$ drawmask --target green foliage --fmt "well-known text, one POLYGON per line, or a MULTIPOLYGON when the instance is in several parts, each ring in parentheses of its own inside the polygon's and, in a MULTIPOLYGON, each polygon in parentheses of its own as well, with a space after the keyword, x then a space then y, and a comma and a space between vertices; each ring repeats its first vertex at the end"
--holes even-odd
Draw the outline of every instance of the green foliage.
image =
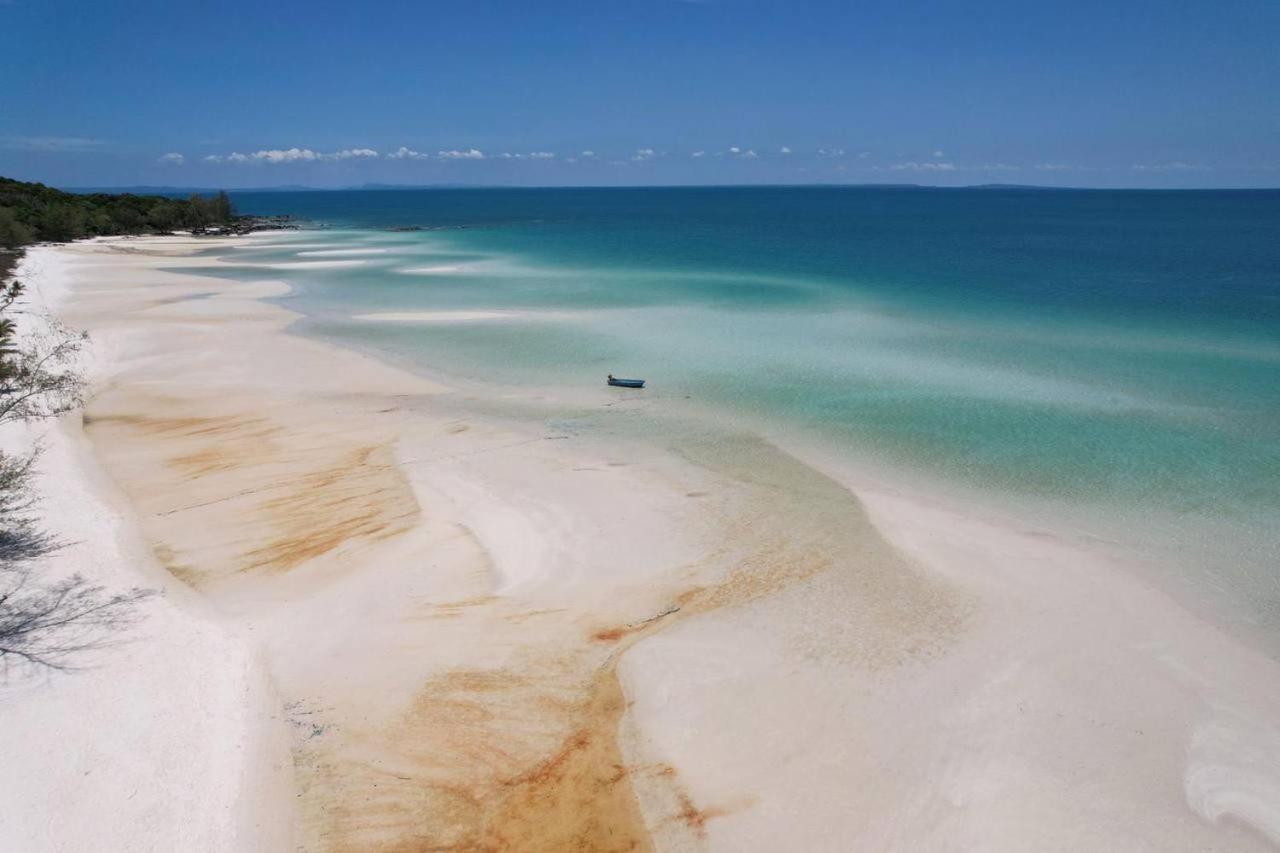
POLYGON ((196 229, 232 223, 237 216, 225 191, 210 197, 194 195, 187 199, 127 194, 110 194, 100 193, 81 195, 66 193, 38 183, 26 183, 0 177, 0 248, 15 248, 37 241, 67 241, 83 237, 125 234, 163 233, 177 229, 196 229))
POLYGON ((33 228, 18 220, 15 211, 8 207, 0 207, 0 247, 8 249, 16 248, 27 244, 33 241, 35 232, 33 228))

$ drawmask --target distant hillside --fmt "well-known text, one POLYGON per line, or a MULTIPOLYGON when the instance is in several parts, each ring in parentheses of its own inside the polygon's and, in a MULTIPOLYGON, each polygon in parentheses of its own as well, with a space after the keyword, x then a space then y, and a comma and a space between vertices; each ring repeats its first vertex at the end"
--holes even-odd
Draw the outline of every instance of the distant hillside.
POLYGON ((88 194, 71 194, 36 183, 27 183, 0 177, 0 279, 5 275, 17 252, 25 245, 43 241, 63 242, 89 236, 166 233, 176 229, 199 229, 214 225, 230 224, 236 219, 233 207, 225 191, 209 196, 192 195, 186 199, 148 195, 92 193, 88 194))
MULTIPOLYGON (((188 197, 193 194, 203 195, 215 195, 222 190, 213 187, 158 185, 137 185, 135 186, 63 186, 58 189, 78 195, 95 194, 121 194, 173 196, 188 197)), ((232 188, 232 192, 290 192, 315 190, 317 188, 300 185, 277 185, 277 186, 242 188, 232 188)))
MULTIPOLYGON (((231 188, 233 193, 284 193, 383 190, 475 189, 503 188, 507 185, 460 183, 402 184, 369 183, 327 186, 312 186, 297 184, 239 187, 231 188)), ((203 187, 163 186, 127 186, 81 187, 66 186, 61 188, 66 192, 78 194, 107 193, 116 194, 125 193, 173 196, 188 196, 192 194, 214 194, 220 190, 203 187)))

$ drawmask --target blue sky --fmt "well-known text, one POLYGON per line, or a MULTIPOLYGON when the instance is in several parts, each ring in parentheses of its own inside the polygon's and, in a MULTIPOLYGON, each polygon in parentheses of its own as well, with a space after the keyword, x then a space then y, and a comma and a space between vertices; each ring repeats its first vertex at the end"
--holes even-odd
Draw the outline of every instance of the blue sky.
POLYGON ((627 2, 305 2, 227 3, 60 0, 0 0, 0 174, 58 185, 337 186, 365 183, 602 184, 905 182, 952 185, 990 182, 1133 187, 1280 186, 1280 2, 1273 0, 1058 2, 787 2, 783 0, 631 0, 627 2))

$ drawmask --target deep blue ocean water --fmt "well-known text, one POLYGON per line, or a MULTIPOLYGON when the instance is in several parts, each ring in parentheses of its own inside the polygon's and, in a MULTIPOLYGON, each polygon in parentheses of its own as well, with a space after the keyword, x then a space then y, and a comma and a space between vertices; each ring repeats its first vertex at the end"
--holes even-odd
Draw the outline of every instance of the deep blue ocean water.
POLYGON ((1280 191, 1053 191, 990 189, 773 187, 769 188, 521 189, 243 193, 233 196, 242 212, 293 214, 322 229, 294 233, 228 257, 227 274, 263 277, 264 267, 297 287, 289 305, 309 316, 306 332, 373 350, 435 372, 493 386, 595 387, 606 372, 647 377, 653 394, 695 401, 722 419, 808 437, 832 452, 853 455, 1067 517, 1102 536, 1141 526, 1147 542, 1194 562, 1265 622, 1280 614, 1280 222, 1280 191), (366 313, 505 312, 501 318, 452 323, 388 323, 351 318, 366 313))

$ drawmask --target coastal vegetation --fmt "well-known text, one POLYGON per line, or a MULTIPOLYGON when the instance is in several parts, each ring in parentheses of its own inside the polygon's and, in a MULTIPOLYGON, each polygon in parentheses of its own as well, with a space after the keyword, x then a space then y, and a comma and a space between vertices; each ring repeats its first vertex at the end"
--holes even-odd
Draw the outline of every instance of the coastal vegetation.
POLYGON ((194 194, 187 198, 147 195, 95 193, 91 194, 72 194, 43 185, 0 177, 0 281, 7 276, 24 246, 38 242, 61 242, 95 236, 167 233, 179 229, 199 231, 212 227, 233 225, 238 219, 233 205, 225 191, 209 196, 194 194))

